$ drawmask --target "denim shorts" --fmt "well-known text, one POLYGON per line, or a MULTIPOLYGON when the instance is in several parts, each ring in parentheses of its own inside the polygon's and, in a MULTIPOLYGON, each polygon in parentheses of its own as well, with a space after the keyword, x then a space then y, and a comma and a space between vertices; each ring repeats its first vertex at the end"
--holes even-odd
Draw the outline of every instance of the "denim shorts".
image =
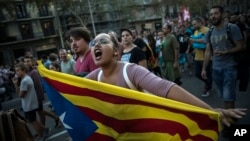
POLYGON ((231 102, 235 101, 236 97, 236 91, 237 73, 237 68, 233 67, 229 67, 231 68, 217 69, 213 69, 213 76, 212 76, 217 88, 218 93, 219 97, 223 99, 225 101, 231 102))

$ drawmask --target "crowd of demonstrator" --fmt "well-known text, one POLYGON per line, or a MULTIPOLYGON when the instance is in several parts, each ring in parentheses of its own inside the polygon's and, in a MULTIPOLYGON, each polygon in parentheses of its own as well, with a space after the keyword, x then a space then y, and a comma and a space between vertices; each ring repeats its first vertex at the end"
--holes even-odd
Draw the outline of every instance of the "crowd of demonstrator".
MULTIPOLYGON (((152 32, 148 29, 143 29, 139 34, 135 28, 125 28, 121 29, 119 34, 112 31, 108 33, 102 33, 93 38, 87 28, 79 27, 72 28, 68 33, 68 39, 70 43, 71 50, 61 49, 48 55, 41 56, 42 62, 47 69, 100 81, 107 83, 141 91, 145 89, 150 92, 160 96, 191 104, 205 108, 212 109, 211 107, 178 86, 182 84, 181 77, 186 70, 190 76, 194 75, 204 82, 204 91, 201 90, 201 96, 208 97, 212 88, 212 83, 215 82, 218 92, 225 104, 221 115, 234 117, 245 114, 243 109, 230 109, 235 108, 234 104, 235 98, 236 83, 222 85, 220 81, 228 79, 226 76, 230 76, 230 83, 240 79, 240 90, 246 91, 248 83, 249 74, 250 18, 250 11, 245 13, 231 13, 218 6, 210 8, 209 20, 203 17, 195 17, 189 22, 184 22, 180 24, 164 24, 161 30, 152 32), (123 81, 120 71, 124 67, 128 67, 127 72, 128 78, 132 82, 123 81), (239 53, 246 57, 239 62, 234 59, 234 54, 245 49, 245 54, 239 53), (228 31, 226 26, 230 23, 232 37, 224 38, 217 37, 227 37, 228 31), (234 44, 230 44, 229 38, 233 39, 234 44), (161 82, 161 84, 152 84, 154 83, 161 82), (132 87, 127 83, 132 83, 132 87), (152 82, 149 87, 149 81, 152 82)), ((59 118, 53 113, 43 110, 44 91, 39 81, 39 74, 36 69, 37 60, 30 51, 26 51, 15 67, 5 66, 1 66, 0 71, 0 90, 1 102, 12 99, 14 94, 18 94, 22 100, 22 107, 26 117, 37 132, 38 138, 42 138, 47 134, 49 129, 45 127, 45 116, 49 116, 55 119, 56 126, 59 126, 59 118), (27 89, 28 85, 34 89, 31 91, 27 89), (39 120, 35 117, 36 113, 39 113, 39 120), (35 104, 33 99, 37 99, 35 104)))

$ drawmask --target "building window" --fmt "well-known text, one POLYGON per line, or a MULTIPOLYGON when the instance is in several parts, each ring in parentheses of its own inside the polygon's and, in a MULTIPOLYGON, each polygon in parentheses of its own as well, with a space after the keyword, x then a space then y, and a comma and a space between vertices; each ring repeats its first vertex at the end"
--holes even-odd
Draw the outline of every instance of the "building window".
POLYGON ((0 43, 6 42, 7 38, 7 35, 5 29, 6 31, 6 26, 2 23, 0 23, 0 33, 1 31, 0 38, 0 43))
POLYGON ((38 7, 40 17, 41 16, 49 16, 48 5, 44 4, 46 5, 42 5, 38 7))
POLYGON ((30 39, 34 37, 33 35, 33 31, 32 28, 31 23, 27 22, 22 22, 24 23, 20 23, 19 26, 22 37, 23 40, 28 39, 30 39))
POLYGON ((16 3, 15 8, 17 16, 17 18, 28 18, 28 15, 25 4, 23 3, 16 3))
POLYGON ((118 19, 118 13, 110 13, 110 16, 111 20, 115 20, 118 19))
POLYGON ((103 16, 101 14, 97 14, 96 17, 95 17, 97 22, 99 22, 103 21, 103 16))
POLYGON ((90 16, 86 15, 85 15, 81 18, 83 19, 85 23, 90 23, 91 21, 90 16))
POLYGON ((4 21, 5 19, 5 17, 4 17, 2 9, 0 9, 0 21, 4 21))
POLYGON ((149 18, 150 19, 155 17, 156 15, 155 16, 156 13, 154 8, 152 7, 148 7, 147 9, 146 7, 145 14, 146 18, 149 18))
POLYGON ((44 35, 44 36, 48 36, 56 34, 55 33, 54 28, 52 20, 45 20, 41 21, 41 23, 42 27, 44 35))
POLYGON ((66 24, 71 25, 71 24, 75 24, 76 22, 75 18, 73 17, 75 16, 68 16, 66 19, 66 24))
POLYGON ((0 34, 1 32, 0 37, 0 43, 10 42, 15 41, 17 40, 15 36, 9 36, 7 30, 8 26, 7 28, 7 24, 1 23, 0 24, 0 34))
POLYGON ((14 51, 13 49, 14 56, 19 62, 21 59, 24 55, 25 49, 15 49, 14 51))
POLYGON ((155 29, 158 31, 162 29, 162 23, 161 22, 157 22, 156 24, 155 22, 155 29))

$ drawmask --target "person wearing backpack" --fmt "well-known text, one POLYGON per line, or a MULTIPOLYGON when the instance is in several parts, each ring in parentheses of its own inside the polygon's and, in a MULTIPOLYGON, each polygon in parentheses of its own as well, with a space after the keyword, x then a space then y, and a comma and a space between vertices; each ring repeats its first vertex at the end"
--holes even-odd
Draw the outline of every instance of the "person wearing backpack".
POLYGON ((224 103, 224 109, 230 109, 235 108, 236 92, 237 70, 237 63, 234 58, 235 54, 243 50, 244 48, 243 43, 243 39, 242 35, 238 26, 234 24, 230 24, 230 29, 231 33, 229 36, 227 30, 228 24, 225 24, 223 20, 224 9, 220 6, 213 6, 210 10, 210 20, 213 26, 213 32, 207 33, 206 40, 206 45, 205 58, 201 74, 204 79, 206 79, 206 68, 210 59, 211 55, 213 55, 212 70, 213 68, 212 76, 216 86, 217 86, 217 90, 219 97, 223 99, 224 103), (234 46, 230 41, 229 39, 232 39, 234 46))
POLYGON ((194 70, 195 76, 199 79, 204 82, 204 89, 202 94, 201 95, 202 97, 206 97, 210 96, 210 92, 212 88, 212 81, 211 69, 212 63, 210 60, 206 69, 207 75, 207 79, 203 79, 201 76, 201 75, 203 64, 206 45, 205 40, 205 36, 207 33, 209 29, 209 28, 203 25, 202 20, 200 17, 198 17, 192 20, 192 24, 195 29, 195 30, 194 34, 190 36, 189 40, 192 45, 192 46, 194 49, 195 54, 194 59, 194 70))

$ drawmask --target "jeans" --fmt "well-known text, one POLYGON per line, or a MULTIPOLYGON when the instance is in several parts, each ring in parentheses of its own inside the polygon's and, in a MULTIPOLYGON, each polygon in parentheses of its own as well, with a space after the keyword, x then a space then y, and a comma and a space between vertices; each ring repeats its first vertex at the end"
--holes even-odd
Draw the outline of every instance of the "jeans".
POLYGON ((236 91, 237 73, 237 68, 233 67, 229 67, 231 68, 219 69, 214 69, 213 72, 213 79, 216 85, 218 92, 219 97, 220 97, 225 101, 231 102, 235 101, 236 97, 236 91))
POLYGON ((212 61, 209 61, 208 65, 206 69, 206 71, 207 79, 203 79, 201 76, 202 69, 203 63, 203 61, 196 61, 195 59, 194 64, 194 68, 195 76, 201 80, 205 83, 205 91, 207 91, 211 89, 212 87, 212 82, 213 82, 211 69, 212 65, 212 61))

